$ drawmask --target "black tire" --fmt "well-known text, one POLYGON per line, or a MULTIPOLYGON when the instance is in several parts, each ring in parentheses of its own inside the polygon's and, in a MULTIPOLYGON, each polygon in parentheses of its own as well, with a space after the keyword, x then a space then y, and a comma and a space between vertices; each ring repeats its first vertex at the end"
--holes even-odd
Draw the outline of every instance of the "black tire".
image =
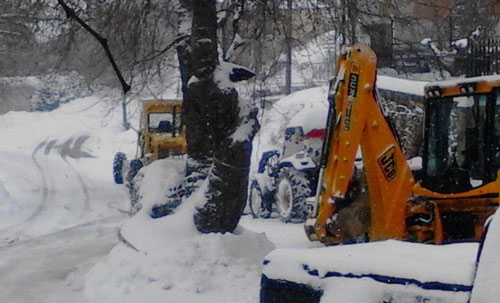
POLYGON ((306 220, 308 212, 307 202, 306 200, 311 194, 310 183, 305 174, 290 167, 286 167, 281 169, 278 180, 276 190, 276 202, 279 215, 284 222, 302 222, 306 220))
POLYGON ((126 154, 122 152, 117 152, 114 157, 113 164, 113 174, 114 182, 117 184, 122 184, 124 183, 123 174, 123 167, 124 163, 127 159, 126 154))
POLYGON ((248 201, 250 210, 252 214, 253 218, 270 218, 270 210, 264 204, 264 200, 262 191, 260 186, 257 180, 253 180, 251 184, 248 201))

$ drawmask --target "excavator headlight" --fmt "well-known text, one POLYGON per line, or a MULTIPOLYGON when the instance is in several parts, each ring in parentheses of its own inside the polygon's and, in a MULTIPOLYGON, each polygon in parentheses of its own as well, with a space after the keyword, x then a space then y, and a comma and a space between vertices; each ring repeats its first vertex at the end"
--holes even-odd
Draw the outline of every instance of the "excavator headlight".
POLYGON ((463 83, 458 85, 462 94, 466 94, 473 93, 476 89, 477 83, 463 83))
POLYGON ((442 95, 442 88, 441 88, 438 86, 434 86, 426 89, 426 97, 430 98, 434 97, 438 97, 442 95))

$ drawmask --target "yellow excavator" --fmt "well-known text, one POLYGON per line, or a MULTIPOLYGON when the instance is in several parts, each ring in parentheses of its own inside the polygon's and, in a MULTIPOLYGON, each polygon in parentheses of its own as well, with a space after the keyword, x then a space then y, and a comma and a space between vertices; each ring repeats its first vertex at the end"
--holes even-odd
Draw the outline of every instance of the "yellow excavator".
POLYGON ((395 239, 434 244, 480 239, 485 221, 499 207, 500 179, 498 175, 500 164, 500 76, 488 76, 430 83, 424 88, 424 124, 421 168, 413 172, 398 143, 397 136, 385 116, 377 98, 375 88, 377 59, 375 53, 365 45, 357 44, 344 47, 337 61, 336 75, 331 82, 329 96, 330 108, 327 125, 328 134, 323 147, 323 153, 315 206, 305 225, 306 232, 310 240, 318 240, 327 244, 367 242, 389 239, 395 239), (358 149, 362 151, 363 165, 361 172, 353 167, 358 149))
POLYGON ((182 100, 162 100, 155 99, 142 101, 142 107, 140 119, 137 146, 137 157, 128 163, 125 152, 117 152, 114 157, 113 166, 113 175, 115 183, 122 184, 126 181, 132 181, 140 168, 151 163, 151 162, 171 156, 182 155, 187 152, 186 133, 186 128, 181 121, 181 117, 183 109, 182 104, 182 100))
POLYGON ((488 76, 430 83, 424 87, 424 125, 420 167, 410 166, 398 142, 396 134, 384 114, 376 92, 376 54, 368 47, 361 44, 343 47, 336 68, 336 76, 332 79, 328 96, 330 105, 327 122, 327 135, 323 145, 314 209, 305 223, 306 233, 310 240, 323 242, 331 247, 308 249, 275 249, 264 258, 261 281, 260 302, 302 302, 494 302, 498 297, 498 250, 500 223, 500 212, 493 216, 499 205, 500 181, 500 76, 488 76), (361 149, 363 166, 355 165, 355 159, 361 149), (420 243, 445 245, 425 245, 420 243))

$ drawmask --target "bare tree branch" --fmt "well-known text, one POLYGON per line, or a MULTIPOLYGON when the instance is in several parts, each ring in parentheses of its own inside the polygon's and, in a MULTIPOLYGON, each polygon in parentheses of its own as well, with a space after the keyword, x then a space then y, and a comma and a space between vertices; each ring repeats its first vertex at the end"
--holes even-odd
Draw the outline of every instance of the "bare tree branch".
POLYGON ((58 2, 64 10, 66 14, 68 19, 74 19, 78 23, 93 36, 95 37, 97 41, 101 44, 119 80, 122 87, 123 93, 125 94, 131 89, 130 85, 126 83, 116 62, 109 48, 107 39, 103 37, 93 29, 84 21, 77 15, 75 11, 71 8, 62 0, 58 0, 58 2))

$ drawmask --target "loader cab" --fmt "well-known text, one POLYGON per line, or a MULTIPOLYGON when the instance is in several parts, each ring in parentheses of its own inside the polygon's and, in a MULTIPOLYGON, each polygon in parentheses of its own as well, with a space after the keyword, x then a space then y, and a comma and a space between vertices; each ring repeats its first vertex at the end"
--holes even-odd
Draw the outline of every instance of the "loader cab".
POLYGON ((423 176, 421 182, 423 187, 438 193, 458 193, 468 191, 495 181, 500 164, 500 76, 491 76, 466 79, 466 82, 445 82, 435 86, 431 84, 425 87, 425 120, 423 158, 423 176))
POLYGON ((155 100, 143 100, 143 105, 140 124, 139 144, 141 151, 141 158, 144 163, 149 163, 158 159, 162 159, 174 155, 182 155, 186 152, 185 125, 182 125, 181 117, 182 113, 182 101, 178 100, 155 100))

